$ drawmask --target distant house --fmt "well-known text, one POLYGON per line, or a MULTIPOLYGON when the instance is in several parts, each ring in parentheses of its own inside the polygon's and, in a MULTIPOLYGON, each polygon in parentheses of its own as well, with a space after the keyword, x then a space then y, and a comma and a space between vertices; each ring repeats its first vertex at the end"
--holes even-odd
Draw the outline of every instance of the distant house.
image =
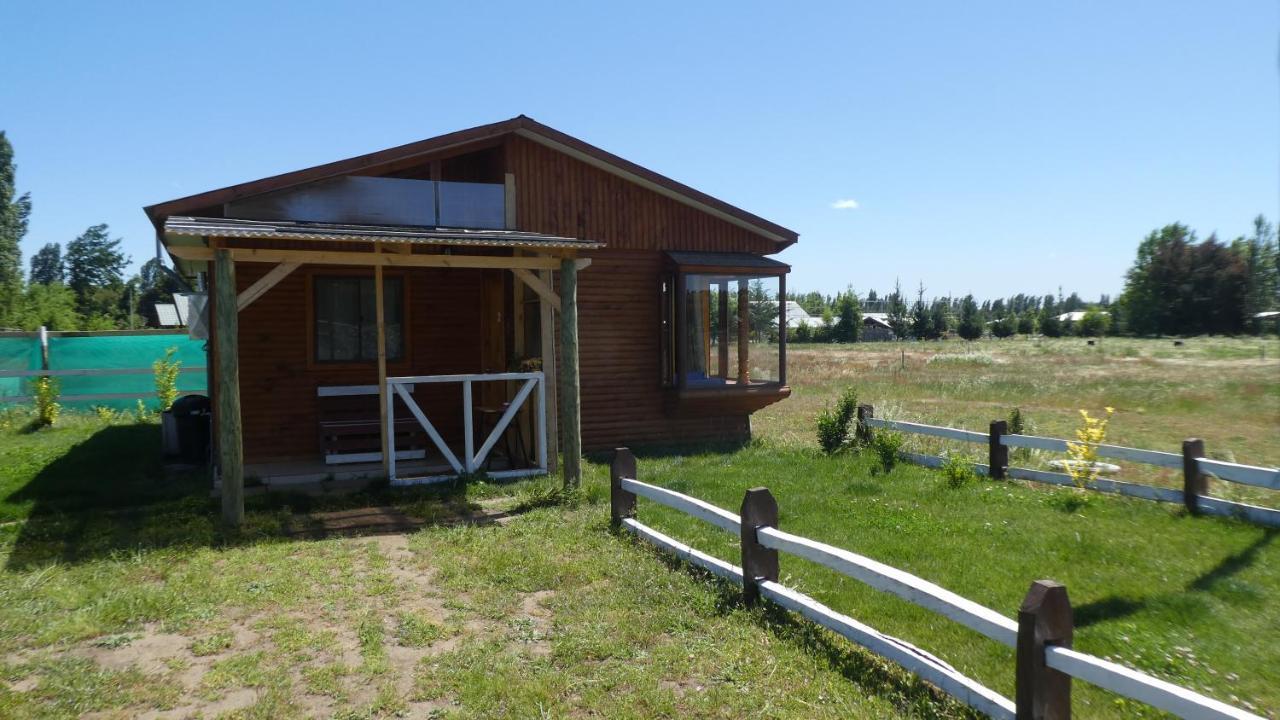
MULTIPOLYGON (((1081 321, 1086 314, 1086 311, 1077 310, 1061 314, 1056 318, 1060 322, 1064 322, 1076 323, 1081 321)), ((1099 314, 1105 317, 1109 317, 1111 313, 1104 311, 1100 311, 1099 314)))
POLYGON ((860 339, 864 341, 890 341, 898 338, 888 321, 888 313, 863 313, 862 330, 860 339))
POLYGON ((786 322, 788 329, 796 329, 807 324, 810 328, 815 328, 821 324, 820 318, 815 318, 811 315, 798 303, 794 301, 787 301, 785 310, 786 314, 786 322))

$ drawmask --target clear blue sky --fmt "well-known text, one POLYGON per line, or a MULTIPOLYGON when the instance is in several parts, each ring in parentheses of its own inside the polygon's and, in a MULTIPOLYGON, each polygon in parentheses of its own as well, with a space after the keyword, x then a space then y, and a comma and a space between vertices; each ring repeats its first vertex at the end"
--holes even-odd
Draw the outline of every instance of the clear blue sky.
POLYGON ((780 256, 794 265, 790 288, 828 291, 926 284, 929 294, 1079 291, 1087 297, 1118 292, 1138 240, 1152 228, 1177 220, 1227 237, 1243 234, 1256 214, 1280 215, 1280 120, 1277 63, 1277 2, 793 3, 346 3, 306 2, 283 8, 267 3, 9 3, 0 53, 0 124, 16 147, 19 189, 32 192, 35 210, 23 255, 50 241, 67 242, 92 223, 107 222, 139 264, 155 251, 143 205, 502 119, 522 113, 801 232, 801 243, 780 256))

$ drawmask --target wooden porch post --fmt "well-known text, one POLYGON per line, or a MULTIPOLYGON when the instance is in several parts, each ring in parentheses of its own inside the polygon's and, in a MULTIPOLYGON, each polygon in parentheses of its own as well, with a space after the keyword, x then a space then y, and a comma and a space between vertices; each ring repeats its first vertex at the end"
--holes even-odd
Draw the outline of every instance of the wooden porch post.
POLYGON ((221 477, 222 517, 226 524, 239 527, 244 517, 244 488, 242 435, 238 364, 238 316, 237 293, 234 263, 230 251, 220 248, 214 252, 215 280, 215 343, 218 366, 218 391, 217 416, 219 462, 221 477))
POLYGON ((729 349, 728 281, 720 281, 718 285, 718 320, 719 330, 718 337, 717 376, 721 378, 728 378, 729 349))
POLYGON ((563 434, 564 458, 563 474, 565 489, 577 489, 581 479, 581 450, 577 305, 577 266, 573 258, 564 258, 561 263, 561 283, 560 287, 561 309, 561 387, 560 428, 563 434))
POLYGON ((747 279, 739 279, 738 292, 738 383, 746 385, 750 379, 749 345, 750 327, 749 287, 747 279))
POLYGON ((778 292, 780 308, 779 325, 779 359, 779 368, 777 381, 782 384, 786 384, 787 364, 786 352, 787 344, 787 333, 788 327, 787 318, 786 275, 779 275, 779 288, 778 292))
MULTIPOLYGON (((540 348, 545 386, 547 450, 548 472, 555 472, 558 466, 559 438, 558 409, 558 392, 554 315, 552 303, 544 297, 540 297, 540 348)), ((554 287, 551 270, 539 270, 538 277, 549 287, 554 287)))
MULTIPOLYGON (((383 266, 380 262, 374 266, 375 288, 375 303, 379 412, 382 465, 383 473, 390 477, 392 445, 391 429, 388 425, 387 416, 388 397, 387 388, 385 313, 383 266)), ((375 243, 374 254, 381 254, 381 243, 375 243)))

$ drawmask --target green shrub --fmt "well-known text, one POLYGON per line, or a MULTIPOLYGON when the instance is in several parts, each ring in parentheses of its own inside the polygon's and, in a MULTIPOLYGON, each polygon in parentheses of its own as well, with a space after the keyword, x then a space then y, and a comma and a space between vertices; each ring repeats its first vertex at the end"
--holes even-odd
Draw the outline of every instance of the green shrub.
POLYGON ((177 384, 181 361, 174 359, 177 352, 177 347, 170 347, 165 352, 164 356, 153 363, 154 381, 158 402, 158 412, 169 410, 179 395, 177 384))
POLYGON ((941 468, 949 488, 958 489, 978 481, 979 476, 974 468, 972 459, 965 454, 958 453, 949 455, 941 468))
POLYGON ((857 401, 855 388, 850 387, 845 389, 837 400, 834 407, 826 408, 820 412, 817 421, 817 435, 820 446, 825 453, 832 454, 838 451, 849 442, 850 428, 856 414, 857 401))
POLYGON ((57 402, 60 395, 60 387, 56 378, 45 376, 36 379, 33 384, 33 392, 36 414, 36 421, 39 426, 52 426, 60 415, 61 405, 57 402))
POLYGON ((877 430, 872 436, 870 445, 876 456, 881 470, 885 473, 891 472, 899 459, 898 455, 904 443, 904 436, 900 433, 893 431, 877 430))
POLYGON ((1019 407, 1014 407, 1011 412, 1009 417, 1007 430, 1008 434, 1019 435, 1024 434, 1025 426, 1025 419, 1019 407))

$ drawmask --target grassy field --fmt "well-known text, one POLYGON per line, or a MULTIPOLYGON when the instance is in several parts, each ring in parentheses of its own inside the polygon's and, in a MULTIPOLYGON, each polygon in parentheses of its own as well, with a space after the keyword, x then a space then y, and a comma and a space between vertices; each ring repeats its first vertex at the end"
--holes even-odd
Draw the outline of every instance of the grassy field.
MULTIPOLYGON (((1201 437, 1211 458, 1256 465, 1280 466, 1280 340, 1273 338, 1189 338, 1179 348, 1170 340, 1103 338, 1091 347, 1082 339, 1032 339, 788 346, 788 363, 793 396, 752 416, 756 435, 787 446, 817 447, 813 431, 815 415, 846 386, 855 386, 860 402, 875 405, 877 417, 937 424, 986 432, 991 420, 1006 419, 1013 407, 1020 407, 1028 423, 1027 433, 1073 439, 1081 408, 1098 415, 1106 405, 1117 409, 1109 428, 1108 443, 1180 453, 1182 439, 1201 437)), ((1179 472, 1122 463, 1124 480, 1180 487, 1179 472)), ((1211 493, 1229 498, 1275 505, 1277 496, 1226 483, 1212 483, 1211 493)), ((1037 452, 1015 458, 1021 466, 1038 467, 1057 455, 1037 452)), ((917 436, 910 438, 920 451, 937 452, 941 442, 917 436)), ((981 447, 950 447, 985 454, 981 447)))
MULTIPOLYGON (((56 428, 29 433, 20 414, 0 417, 0 717, 191 717, 563 717, 968 717, 968 713, 903 672, 784 612, 743 609, 733 590, 607 529, 607 457, 588 464, 583 492, 570 503, 555 493, 557 478, 438 491, 377 489, 347 497, 256 496, 240 532, 219 529, 216 506, 199 476, 164 477, 158 462, 156 425, 69 415, 56 428), (331 532, 330 519, 362 506, 415 520, 416 529, 369 526, 331 532)), ((1275 718, 1280 703, 1280 606, 1270 600, 1280 588, 1280 533, 1226 520, 1187 517, 1179 507, 1040 486, 982 481, 952 489, 936 471, 904 465, 882 474, 860 453, 823 457, 813 445, 813 416, 840 388, 850 384, 884 416, 979 428, 1019 404, 1040 434, 1067 436, 1076 407, 1117 406, 1113 442, 1173 450, 1185 435, 1204 436, 1211 454, 1259 464, 1279 462, 1274 441, 1280 422, 1280 343, 1248 340, 1168 342, 1104 340, 1100 350, 1069 340, 794 348, 789 355, 795 397, 754 417, 758 440, 747 447, 640 453, 640 477, 736 510, 746 487, 768 485, 780 501, 782 527, 899 566, 1012 617, 1031 580, 1048 577, 1066 583, 1076 610, 1077 646, 1275 718)), ((783 557, 783 581, 872 626, 917 644, 1007 695, 1012 693, 1012 652, 950 622, 798 559, 783 557)), ((641 500, 640 520, 736 563, 734 538, 641 500)), ((1145 717, 1154 713, 1077 682, 1074 700, 1080 717, 1145 717)))

